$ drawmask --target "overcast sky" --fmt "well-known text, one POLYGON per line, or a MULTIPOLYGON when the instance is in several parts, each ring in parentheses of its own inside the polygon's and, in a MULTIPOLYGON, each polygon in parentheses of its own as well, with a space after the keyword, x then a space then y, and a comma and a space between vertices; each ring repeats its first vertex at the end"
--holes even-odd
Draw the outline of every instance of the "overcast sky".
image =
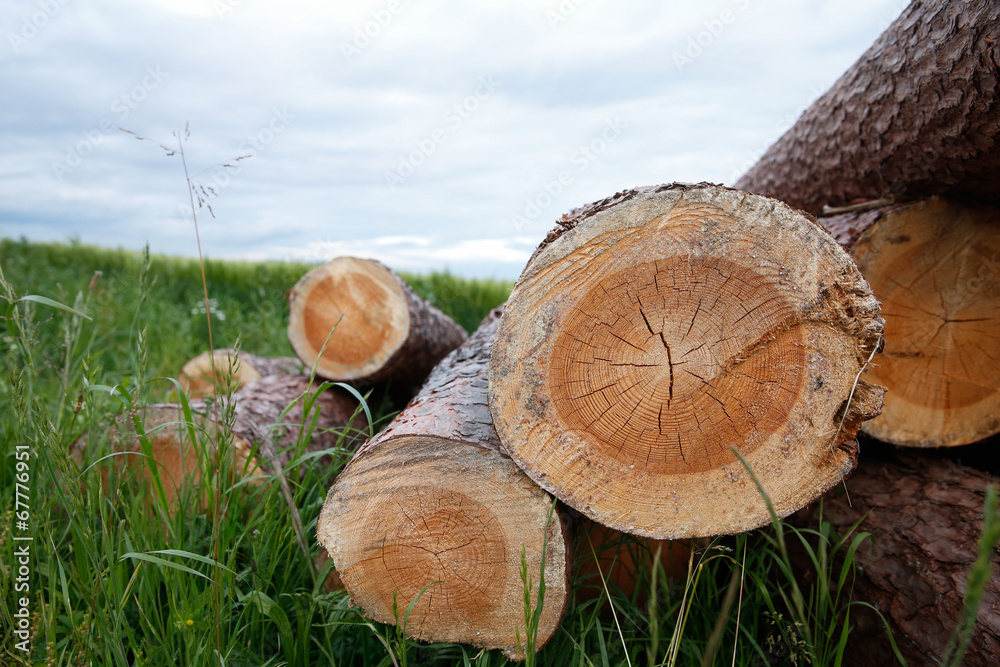
POLYGON ((0 12, 0 235, 140 249, 147 242, 155 253, 193 256, 197 251, 181 161, 150 141, 137 141, 118 126, 176 148, 175 132, 191 127, 184 149, 193 181, 213 188, 214 219, 203 210, 199 218, 203 250, 213 258, 322 260, 342 253, 379 258, 394 268, 413 271, 448 270, 464 276, 515 278, 538 241, 563 212, 628 187, 672 181, 734 182, 775 139, 861 55, 906 5, 902 0, 733 0, 713 1, 553 0, 339 0, 6 0, 0 12))

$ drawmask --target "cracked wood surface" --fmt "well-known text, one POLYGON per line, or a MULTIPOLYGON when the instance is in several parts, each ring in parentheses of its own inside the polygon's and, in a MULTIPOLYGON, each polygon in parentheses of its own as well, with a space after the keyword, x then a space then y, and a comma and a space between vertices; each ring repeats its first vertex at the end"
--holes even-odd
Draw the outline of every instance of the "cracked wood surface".
POLYGON ((462 328, 441 311, 416 295, 404 281, 387 267, 376 261, 341 256, 307 273, 288 294, 289 310, 288 337, 294 351, 309 369, 319 359, 316 374, 329 380, 377 382, 391 378, 419 384, 444 356, 464 342, 468 336, 462 328))
POLYGON ((923 197, 938 194, 1000 203, 1000 101, 1000 4, 992 0, 917 0, 911 3, 865 54, 772 145, 754 167, 736 182, 737 188, 778 198, 793 206, 820 215, 824 206, 839 207, 860 199, 923 197))
POLYGON ((524 638, 523 586, 520 577, 522 547, 537 586, 545 542, 546 599, 538 630, 539 649, 557 629, 566 603, 571 563, 566 525, 560 509, 551 514, 554 500, 528 478, 502 450, 492 426, 487 400, 487 365, 500 314, 495 310, 465 344, 452 352, 433 370, 421 391, 386 429, 360 448, 330 490, 317 524, 317 537, 333 558, 344 586, 368 617, 383 623, 396 623, 391 609, 396 591, 399 610, 405 610, 425 586, 429 586, 415 605, 406 629, 408 635, 425 641, 462 642, 485 648, 500 648, 510 657, 521 658, 515 633, 524 638))
POLYGON ((886 332, 884 350, 877 365, 870 372, 874 381, 888 388, 882 415, 862 426, 869 435, 894 444, 913 447, 934 447, 964 445, 1000 432, 1000 208, 932 198, 858 213, 843 214, 819 219, 851 253, 881 303, 886 332))
POLYGON ((881 406, 881 391, 859 377, 879 340, 882 326, 877 302, 850 258, 816 222, 774 200, 708 184, 636 188, 572 212, 543 245, 516 284, 501 321, 490 368, 490 407, 498 436, 514 460, 542 487, 594 520, 619 530, 662 540, 737 532, 767 523, 767 509, 731 447, 736 447, 750 461, 782 516, 796 511, 842 479, 855 466, 857 429, 881 406))

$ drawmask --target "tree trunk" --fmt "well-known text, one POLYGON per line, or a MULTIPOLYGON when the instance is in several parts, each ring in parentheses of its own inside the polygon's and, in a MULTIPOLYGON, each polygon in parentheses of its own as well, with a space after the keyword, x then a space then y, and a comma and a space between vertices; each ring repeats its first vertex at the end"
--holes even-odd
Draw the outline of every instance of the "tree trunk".
POLYGON ((495 310, 467 343, 449 355, 435 368, 422 390, 386 429, 361 447, 330 490, 317 524, 317 538, 328 550, 351 597, 374 621, 395 624, 394 594, 400 622, 411 602, 419 596, 405 629, 408 636, 427 641, 468 643, 483 648, 500 648, 511 657, 524 657, 516 636, 525 639, 524 592, 521 576, 522 553, 537 596, 544 554, 545 601, 538 625, 537 647, 541 647, 559 626, 568 593, 569 551, 560 509, 553 510, 553 500, 526 477, 502 451, 491 423, 487 400, 487 364, 499 314, 495 310))
POLYGON ((331 261, 307 273, 289 293, 290 318, 288 328, 288 336, 294 351, 307 367, 311 368, 318 358, 317 375, 332 380, 376 382, 390 378, 417 383, 423 381, 433 366, 467 338, 465 331, 445 314, 414 294, 408 285, 387 267, 372 260, 343 257, 331 261))
MULTIPOLYGON (((977 556, 978 542, 983 529, 983 514, 986 485, 1000 483, 1000 479, 931 455, 870 456, 867 451, 864 462, 848 481, 849 498, 840 487, 829 494, 822 506, 823 517, 844 532, 860 521, 857 531, 873 532, 876 541, 865 541, 858 553, 852 599, 872 603, 888 621, 898 647, 912 667, 936 665, 958 621, 968 575, 977 556)), ((996 666, 1000 650, 1000 556, 994 546, 992 557, 992 574, 986 587, 963 666, 996 666)), ((844 664, 878 667, 897 663, 887 642, 884 624, 872 610, 855 604, 850 613, 853 630, 844 664)), ((794 522, 814 528, 821 508, 816 504, 794 517, 794 522)))
POLYGON ((963 204, 933 198, 912 203, 819 219, 850 252, 882 304, 886 335, 881 361, 870 370, 873 381, 888 387, 882 416, 864 424, 863 430, 880 440, 911 447, 961 446, 1000 432, 1000 357, 997 353, 1000 334, 1000 208, 963 204))
MULTIPOLYGON (((301 453, 312 453, 336 448, 347 449, 363 441, 368 424, 366 418, 357 401, 350 393, 339 387, 330 387, 318 394, 307 419, 303 420, 304 401, 316 394, 319 381, 310 382, 308 376, 297 374, 279 374, 265 377, 241 389, 235 396, 236 421, 233 432, 262 450, 263 443, 270 443, 274 449, 273 460, 282 467, 287 466, 296 450, 304 420, 306 426, 305 447, 301 453)), ((319 463, 330 465, 333 459, 328 455, 319 463)))
POLYGON ((224 394, 234 391, 245 385, 270 375, 296 373, 302 368, 301 362, 295 357, 270 358, 261 357, 242 351, 234 361, 236 354, 233 349, 218 349, 211 353, 205 352, 190 360, 184 365, 177 379, 190 398, 202 398, 215 395, 217 385, 223 388, 224 394), (213 360, 215 374, 213 377, 213 360))
MULTIPOLYGON (((270 375, 245 386, 235 394, 233 436, 230 446, 232 470, 235 478, 257 474, 274 474, 288 464, 296 450, 303 410, 302 400, 297 400, 307 389, 309 381, 304 375, 270 375), (295 405, 282 416, 281 412, 297 399, 295 405)), ((151 441, 154 462, 147 463, 140 457, 141 443, 131 424, 121 418, 112 435, 112 447, 117 451, 131 453, 116 458, 116 464, 149 480, 151 466, 158 466, 168 504, 175 508, 178 496, 186 486, 200 483, 202 467, 180 404, 151 404, 144 409, 143 426, 151 441)), ((307 440, 303 453, 327 450, 336 446, 349 447, 358 442, 365 425, 363 415, 354 415, 357 402, 347 391, 332 387, 317 397, 307 420, 307 440)), ((195 435, 200 447, 217 447, 216 412, 215 407, 200 400, 191 400, 190 404, 195 435)), ((84 445, 82 441, 75 444, 73 455, 78 465, 83 466, 84 445)), ((225 421, 225 407, 221 404, 218 410, 219 418, 225 421)))
POLYGON ((858 199, 922 197, 937 194, 1000 202, 1000 105, 997 101, 1000 78, 1000 4, 992 0, 915 0, 862 57, 765 153, 755 166, 735 183, 740 189, 772 196, 817 215, 827 206, 839 207, 858 199))
POLYGON ((662 540, 745 531, 770 521, 766 506, 732 447, 747 458, 782 517, 800 508, 843 479, 856 463, 855 435, 861 423, 879 413, 882 390, 859 379, 882 334, 878 303, 847 254, 815 223, 782 203, 714 185, 671 185, 630 190, 566 215, 517 281, 500 324, 490 366, 490 405, 497 434, 514 460, 541 486, 593 520, 619 530, 662 540))

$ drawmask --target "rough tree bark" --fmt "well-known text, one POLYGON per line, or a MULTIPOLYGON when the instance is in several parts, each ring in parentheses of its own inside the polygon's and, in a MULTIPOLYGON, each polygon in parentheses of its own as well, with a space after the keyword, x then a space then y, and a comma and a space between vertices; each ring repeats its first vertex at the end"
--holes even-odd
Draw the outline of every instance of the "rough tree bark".
POLYGON ((868 434, 893 444, 916 447, 954 446, 974 442, 1000 431, 1000 357, 997 353, 1000 336, 1000 208, 932 199, 821 218, 820 222, 846 247, 881 302, 885 321, 885 347, 878 363, 870 371, 873 381, 888 387, 882 415, 862 426, 868 434))
POLYGON ((490 407, 498 436, 514 460, 541 486, 593 520, 621 531, 661 539, 733 533, 768 523, 767 508, 731 447, 736 447, 755 469, 781 517, 796 511, 842 479, 856 465, 855 435, 861 423, 879 413, 882 391, 860 378, 882 334, 878 303, 846 252, 813 221, 777 201, 716 186, 675 184, 627 191, 564 216, 517 281, 501 321, 490 364, 490 407))
POLYGON ((862 57, 764 154, 757 164, 734 185, 740 189, 772 196, 818 216, 825 206, 840 207, 858 199, 921 197, 936 194, 1000 202, 1000 104, 997 93, 1000 86, 1000 4, 992 0, 915 0, 862 57))
MULTIPOLYGON (((858 530, 874 533, 875 542, 867 541, 859 550, 852 599, 870 602, 887 618, 901 652, 912 667, 936 665, 960 616, 968 573, 977 556, 978 543, 983 527, 983 514, 986 485, 1000 485, 1000 479, 937 457, 887 454, 875 457, 869 456, 848 481, 849 498, 840 487, 830 493, 822 505, 823 517, 844 532, 860 520, 858 530)), ((1000 555, 995 548, 992 559, 993 573, 983 597, 969 647, 962 664, 967 667, 994 666, 1000 653, 1000 555)), ((869 609, 855 605, 850 613, 853 630, 844 664, 877 667, 895 664, 882 621, 869 609)), ((820 511, 819 503, 794 516, 794 522, 814 528, 820 511)))
POLYGON ((487 363, 498 320, 496 310, 465 345, 453 352, 436 367, 421 391, 389 426, 359 450, 331 488, 317 524, 317 537, 333 558, 345 588, 371 619, 393 625, 393 597, 396 593, 399 616, 422 591, 405 629, 408 635, 426 641, 461 642, 485 648, 499 648, 512 657, 524 657, 516 637, 525 638, 521 560, 523 552, 536 592, 544 556, 545 602, 538 626, 538 648, 557 630, 566 602, 570 564, 567 534, 559 508, 553 512, 553 500, 518 469, 501 448, 492 427, 487 401, 487 363))
POLYGON ((297 373, 303 366, 297 358, 291 357, 272 358, 256 356, 241 350, 237 357, 235 349, 219 349, 203 353, 185 363, 177 379, 190 398, 202 398, 216 394, 216 384, 223 388, 223 393, 237 390, 247 384, 271 375, 297 373), (213 362, 215 375, 213 379, 213 362))
POLYGON ((372 260, 343 257, 331 261, 307 273, 288 294, 290 313, 288 336, 294 351, 307 367, 311 368, 318 358, 317 375, 332 380, 375 382, 391 378, 420 383, 437 362, 466 339, 466 332, 445 314, 414 294, 408 285, 387 267, 372 260), (329 336, 329 344, 320 356, 329 336))

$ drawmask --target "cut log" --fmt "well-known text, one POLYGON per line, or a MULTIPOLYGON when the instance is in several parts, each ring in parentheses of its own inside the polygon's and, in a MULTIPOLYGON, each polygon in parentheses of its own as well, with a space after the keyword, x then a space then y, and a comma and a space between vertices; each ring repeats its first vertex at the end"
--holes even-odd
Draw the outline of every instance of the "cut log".
MULTIPOLYGON (((288 465, 300 439, 304 437, 306 445, 302 453, 331 450, 338 446, 352 450, 363 441, 368 424, 365 415, 352 395, 341 387, 329 387, 318 395, 306 423, 306 436, 301 435, 305 396, 316 394, 318 381, 311 382, 307 376, 299 374, 276 374, 267 376, 242 388, 235 396, 236 419, 233 431, 257 449, 264 449, 259 446, 269 442, 274 451, 274 460, 270 462, 283 467, 288 465)), ((328 457, 321 464, 330 465, 333 461, 328 457)), ((273 472, 273 465, 266 469, 273 472)))
MULTIPOLYGON (((199 400, 191 400, 190 406, 197 445, 192 439, 180 404, 153 404, 145 407, 142 427, 150 440, 152 461, 143 460, 140 438, 135 435, 131 424, 122 419, 111 435, 111 444, 115 451, 125 454, 115 458, 114 465, 118 471, 137 475, 147 484, 151 484, 151 470, 154 466, 159 472, 168 506, 173 510, 185 489, 191 489, 202 480, 203 467, 211 459, 207 456, 199 457, 199 448, 215 442, 216 425, 212 407, 199 400)), ((229 448, 232 482, 243 476, 252 476, 258 467, 249 442, 234 432, 229 448)), ((102 471, 102 483, 107 486, 106 471, 102 471)), ((203 509, 204 499, 198 509, 203 509)))
POLYGON ((850 252, 881 303, 885 321, 885 347, 878 363, 870 371, 873 381, 888 387, 882 415, 862 426, 867 433, 881 440, 913 448, 964 445, 1000 432, 1000 210, 996 207, 957 204, 934 198, 912 203, 819 219, 850 252))
POLYGON ((445 314, 416 295, 405 282, 389 269, 376 261, 342 256, 307 273, 288 294, 290 313, 288 336, 294 351, 307 367, 311 368, 319 357, 316 374, 332 380, 376 382, 390 378, 419 383, 446 354, 460 345, 467 337, 465 331, 445 314))
POLYGON ((221 386, 225 395, 245 385, 270 375, 296 373, 302 368, 301 362, 294 357, 271 358, 255 356, 244 351, 240 352, 237 360, 235 349, 218 349, 211 353, 205 352, 187 362, 178 376, 178 382, 191 398, 202 398, 216 394, 216 386, 221 386))
POLYGON ((516 283, 501 321, 490 364, 490 404, 497 433, 512 458, 541 486, 593 520, 621 531, 664 540, 746 531, 769 522, 767 508, 732 447, 748 459, 781 517, 797 510, 843 479, 856 462, 856 434, 861 422, 878 414, 882 390, 860 378, 880 339, 882 327, 878 303, 848 255, 815 222, 777 201, 716 186, 674 184, 630 190, 565 215, 516 283))
MULTIPOLYGON (((857 530, 874 533, 875 542, 866 541, 858 551, 852 599, 869 602, 878 608, 891 626, 897 646, 912 667, 936 665, 958 621, 969 571, 977 556, 978 542, 983 529, 983 514, 986 485, 1000 485, 1000 478, 932 456, 894 455, 875 452, 872 458, 867 453, 864 461, 848 482, 849 497, 839 488, 830 493, 822 505, 822 516, 844 533, 860 520, 857 530)), ((967 653, 961 664, 967 667, 994 667, 1000 654, 1000 554, 994 549, 991 575, 983 597, 967 653)), ((844 664, 877 667, 898 664, 891 652, 882 620, 871 610, 855 604, 849 617, 853 628, 844 664)), ((794 516, 794 523, 815 529, 821 507, 817 504, 794 516)))
POLYGON ((741 189, 775 197, 818 216, 826 206, 841 207, 859 199, 876 199, 888 196, 921 197, 938 194, 1000 202, 1000 102, 1000 4, 992 0, 919 0, 912 2, 861 58, 821 97, 798 120, 735 185, 741 189))
MULTIPOLYGON (((233 434, 230 450, 234 479, 272 473, 288 465, 295 451, 301 428, 303 407, 301 397, 308 387, 310 381, 305 375, 270 375, 246 386, 235 394, 233 434), (295 405, 284 414, 281 413, 294 401, 295 405)), ((111 441, 115 451, 129 453, 115 459, 115 464, 150 481, 150 466, 158 466, 168 504, 174 508, 182 489, 199 483, 202 478, 198 447, 215 447, 217 440, 214 406, 199 400, 191 400, 190 405, 198 445, 193 444, 180 404, 155 404, 147 406, 144 413, 144 429, 151 439, 153 463, 147 463, 139 456, 142 445, 129 423, 119 423, 113 431, 111 441)), ((364 427, 364 416, 355 414, 357 402, 349 393, 338 388, 330 388, 318 396, 307 421, 307 440, 304 453, 331 449, 339 443, 346 448, 358 443, 364 427)), ((84 463, 84 443, 78 440, 72 454, 79 467, 84 463)))
POLYGON ((538 625, 537 647, 541 647, 559 627, 567 596, 570 562, 567 535, 559 509, 553 510, 553 500, 524 475, 503 452, 493 430, 487 403, 487 365, 499 315, 495 311, 468 342, 452 353, 436 367, 421 391, 389 426, 359 450, 331 488, 317 524, 317 537, 333 558, 342 581, 354 602, 376 621, 395 625, 394 599, 400 621, 409 605, 419 596, 405 629, 407 634, 419 640, 466 643, 487 649, 500 648, 510 657, 524 657, 517 640, 525 641, 524 590, 521 575, 522 553, 536 593, 544 561, 545 600, 538 625))

